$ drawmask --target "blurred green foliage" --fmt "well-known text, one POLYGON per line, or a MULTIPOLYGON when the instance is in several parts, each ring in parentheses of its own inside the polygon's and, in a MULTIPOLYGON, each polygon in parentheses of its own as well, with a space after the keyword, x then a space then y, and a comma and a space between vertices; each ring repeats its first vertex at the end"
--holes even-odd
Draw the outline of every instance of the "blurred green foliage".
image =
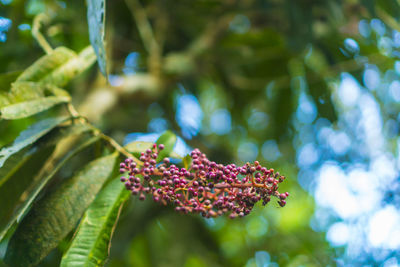
MULTIPOLYGON (((345 56, 339 49, 346 38, 363 39, 358 33, 358 21, 363 18, 379 17, 391 27, 399 27, 395 19, 400 16, 400 8, 396 1, 318 0, 285 1, 271 0, 218 0, 175 1, 169 0, 151 1, 128 0, 106 2, 106 47, 108 62, 109 84, 94 65, 65 86, 79 112, 104 132, 122 144, 126 134, 133 133, 159 132, 168 129, 183 137, 189 146, 198 147, 214 161, 243 163, 246 158, 258 158, 262 164, 280 171, 288 177, 281 190, 292 193, 287 206, 283 209, 274 203, 266 207, 257 207, 251 215, 242 219, 232 220, 221 218, 206 220, 200 217, 176 214, 171 207, 161 207, 148 200, 142 203, 132 197, 124 208, 113 238, 108 266, 278 266, 333 266, 340 251, 332 249, 325 240, 325 233, 312 230, 309 223, 314 211, 314 199, 297 183, 295 115, 304 81, 308 86, 308 93, 316 104, 318 116, 335 123, 338 114, 332 102, 330 84, 342 72, 349 72, 360 79, 362 66, 357 60, 345 56), (189 135, 177 117, 177 99, 183 95, 195 95, 202 112, 201 121, 195 122, 189 135), (212 127, 213 114, 219 110, 226 111, 231 121, 227 130, 214 131, 212 127), (266 140, 275 140, 279 147, 279 155, 270 159, 265 157, 261 149, 266 140), (239 153, 241 146, 251 143, 258 148, 245 157, 239 153), (150 124, 156 119, 163 119, 161 124, 150 124), (129 55, 134 55, 134 63, 128 61, 129 55)), ((7 73, 0 78, 0 92, 7 92, 14 78, 44 54, 31 32, 35 15, 46 14, 41 23, 41 31, 52 48, 63 46, 79 53, 90 44, 86 17, 87 7, 83 1, 13 0, 1 2, 0 15, 12 20, 12 26, 6 34, 7 40, 0 44, 0 73, 7 73)), ((50 114, 58 113, 60 108, 28 118, 0 121, 0 147, 10 144, 22 130, 50 114)), ((374 43, 362 41, 359 48, 370 63, 386 69, 393 66, 394 60, 379 51, 374 43)), ((57 181, 69 176, 87 155, 99 152, 94 149, 89 152, 81 153, 57 174, 57 181)), ((64 249, 62 244, 43 261, 42 266, 56 266, 64 249)), ((6 247, 4 241, 0 246, 0 259, 6 247)))

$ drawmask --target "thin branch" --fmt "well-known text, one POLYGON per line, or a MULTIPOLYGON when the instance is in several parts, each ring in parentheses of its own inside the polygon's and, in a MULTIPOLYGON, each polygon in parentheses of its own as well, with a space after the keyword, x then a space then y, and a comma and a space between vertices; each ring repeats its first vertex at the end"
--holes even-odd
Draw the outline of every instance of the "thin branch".
POLYGON ((139 0, 125 0, 125 1, 133 16, 137 26, 139 33, 144 44, 146 49, 150 54, 156 50, 159 50, 153 31, 148 18, 146 12, 140 3, 139 0))
MULTIPOLYGON (((378 17, 379 17, 389 26, 397 31, 400 31, 400 25, 396 20, 395 18, 388 14, 385 10, 378 6, 376 7, 376 11, 378 15, 378 17)), ((400 1, 398 1, 399 3, 400 5, 400 1)))
POLYGON ((33 37, 34 37, 39 44, 40 47, 44 50, 46 54, 50 54, 53 50, 53 49, 47 41, 41 32, 40 33, 41 24, 49 21, 49 17, 43 13, 41 13, 35 17, 33 21, 32 32, 33 37))
POLYGON ((214 46, 222 35, 225 33, 228 28, 230 23, 234 17, 234 14, 227 14, 222 16, 221 16, 214 21, 210 22, 206 27, 203 33, 191 43, 189 47, 187 52, 194 57, 199 56, 206 51, 214 46))
POLYGON ((67 103, 67 109, 71 116, 75 119, 79 119, 79 122, 86 125, 92 129, 94 135, 99 137, 103 139, 117 151, 121 154, 129 158, 132 158, 139 166, 143 165, 143 163, 123 147, 117 143, 114 139, 106 135, 99 129, 93 125, 88 122, 89 121, 82 116, 81 116, 71 103, 67 103))

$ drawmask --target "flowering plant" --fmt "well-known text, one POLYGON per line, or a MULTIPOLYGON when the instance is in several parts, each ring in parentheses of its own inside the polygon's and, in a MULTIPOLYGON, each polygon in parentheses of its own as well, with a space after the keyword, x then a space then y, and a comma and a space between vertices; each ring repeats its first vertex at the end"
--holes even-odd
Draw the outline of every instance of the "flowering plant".
POLYGON ((278 185, 286 179, 273 169, 262 167, 257 160, 253 164, 247 163, 242 166, 218 164, 210 160, 199 149, 195 149, 190 153, 191 163, 187 168, 180 168, 170 162, 169 158, 159 159, 159 152, 164 149, 164 144, 153 144, 152 149, 141 152, 140 161, 134 161, 133 158, 128 158, 120 164, 120 172, 128 174, 121 177, 121 182, 125 183, 125 187, 134 195, 139 195, 139 200, 144 200, 147 194, 152 195, 153 201, 165 204, 172 203, 176 206, 174 210, 186 213, 199 213, 206 218, 215 217, 230 212, 230 218, 241 217, 249 214, 259 200, 264 205, 271 201, 271 196, 278 198, 278 202, 281 207, 285 206, 289 192, 278 193, 278 185))

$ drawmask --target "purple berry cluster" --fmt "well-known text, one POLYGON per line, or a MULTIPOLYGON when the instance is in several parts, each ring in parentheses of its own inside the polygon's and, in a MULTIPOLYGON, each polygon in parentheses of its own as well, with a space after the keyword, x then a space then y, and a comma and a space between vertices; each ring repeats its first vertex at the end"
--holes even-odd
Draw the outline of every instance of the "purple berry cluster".
POLYGON ((158 145, 154 144, 152 148, 141 153, 140 160, 144 164, 140 165, 129 158, 120 164, 120 173, 128 173, 128 177, 122 176, 121 180, 127 189, 131 191, 133 195, 139 195, 139 200, 144 200, 147 195, 152 195, 153 200, 164 204, 173 203, 176 210, 185 213, 199 213, 203 216, 208 218, 230 213, 230 218, 242 217, 250 213, 256 202, 261 201, 264 206, 270 201, 272 196, 277 198, 280 206, 284 207, 289 193, 278 193, 278 185, 286 179, 273 169, 264 168, 257 160, 253 164, 247 163, 241 167, 234 164, 224 165, 211 161, 198 149, 194 149, 190 154, 192 161, 188 169, 178 167, 170 162, 169 158, 164 158, 162 163, 157 163, 159 152, 165 148, 163 144, 158 145))

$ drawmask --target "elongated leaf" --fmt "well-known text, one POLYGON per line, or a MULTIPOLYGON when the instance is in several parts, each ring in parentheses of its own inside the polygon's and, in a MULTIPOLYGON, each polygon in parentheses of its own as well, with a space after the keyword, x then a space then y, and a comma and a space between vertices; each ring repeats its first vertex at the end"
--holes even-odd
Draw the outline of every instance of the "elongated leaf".
POLYGON ((164 158, 169 156, 173 150, 174 147, 177 140, 177 139, 176 135, 172 132, 168 130, 169 131, 165 131, 157 140, 156 143, 159 144, 164 144, 164 146, 165 148, 159 153, 158 160, 162 160, 164 158))
POLYGON ((87 5, 88 9, 87 11, 87 15, 89 30, 89 36, 91 44, 93 47, 97 56, 98 65, 103 75, 107 78, 106 53, 104 44, 105 28, 105 0, 87 0, 87 5))
POLYGON ((68 92, 53 85, 49 84, 43 84, 35 82, 19 81, 21 82, 15 82, 11 85, 11 89, 9 93, 0 92, 0 109, 8 106, 14 104, 26 102, 33 100, 38 100, 42 98, 48 97, 52 95, 59 97, 70 98, 68 92))
POLYGON ((11 85, 11 89, 8 95, 8 98, 11 103, 17 103, 36 99, 45 96, 46 86, 40 84, 35 82, 28 82, 25 81, 21 82, 16 82, 11 85))
POLYGON ((45 77, 49 75, 56 69, 60 67, 68 61, 73 59, 77 56, 75 52, 67 48, 63 47, 58 47, 51 53, 44 56, 38 60, 28 68, 18 77, 17 81, 32 81, 39 82, 45 77))
POLYGON ((114 179, 103 189, 85 213, 72 243, 70 247, 63 257, 61 264, 62 267, 77 266, 103 266, 109 254, 109 249, 111 238, 123 204, 129 196, 129 191, 125 189, 124 185, 118 179, 114 179))
POLYGON ((28 147, 21 150, 8 158, 6 162, 4 163, 3 167, 0 168, 0 187, 1 187, 3 183, 9 179, 20 167, 24 165, 24 164, 30 157, 33 153, 29 153, 30 148, 28 147))
POLYGON ((65 86, 70 80, 78 75, 93 65, 96 60, 96 56, 92 47, 90 45, 80 52, 78 56, 66 62, 62 65, 50 73, 41 80, 41 83, 48 84, 52 84, 56 86, 61 87, 65 86))
POLYGON ((70 97, 60 96, 48 96, 50 97, 39 98, 39 99, 23 102, 7 106, 0 109, 0 119, 18 119, 27 117, 38 113, 48 109, 58 104, 65 103, 70 101, 70 97))
POLYGON ((38 173, 45 163, 48 158, 54 150, 54 146, 50 146, 33 153, 26 155, 20 165, 15 166, 14 172, 4 179, 4 183, 0 186, 0 201, 1 205, 0 214, 0 231, 6 228, 15 213, 18 209, 18 206, 22 204, 24 200, 24 192, 30 187, 33 182, 33 177, 38 173))
POLYGON ((27 69, 18 77, 17 81, 30 81, 48 84, 52 84, 59 87, 63 87, 65 85, 73 78, 91 66, 94 62, 96 58, 92 47, 85 48, 78 56, 74 51, 64 47, 57 48, 51 53, 42 57, 27 69))
POLYGON ((8 93, 0 92, 1 96, 0 104, 0 108, 2 108, 13 104, 45 97, 45 86, 38 84, 34 82, 16 82, 11 85, 11 89, 8 93))
POLYGON ((100 158, 91 162, 82 169, 79 173, 72 178, 65 181, 61 186, 38 201, 32 208, 19 226, 10 240, 5 257, 5 262, 12 266, 35 266, 73 229, 81 216, 93 200, 103 184, 111 174, 116 163, 117 153, 100 158))
MULTIPOLYGON (((98 140, 98 136, 89 139, 83 138, 80 142, 76 142, 77 135, 73 134, 73 130, 68 130, 65 134, 61 132, 59 137, 54 137, 44 142, 44 147, 53 146, 54 142, 58 144, 50 160, 45 160, 38 157, 41 155, 40 148, 33 148, 33 150, 39 149, 39 152, 32 155, 27 155, 26 163, 22 166, 14 166, 14 174, 10 174, 5 181, 0 187, 0 202, 6 205, 0 211, 0 242, 12 226, 19 221, 29 207, 32 202, 43 188, 57 172, 67 161, 78 153, 98 140), (34 165, 29 165, 31 161, 34 165), (47 164, 41 164, 42 161, 47 164)), ((78 135, 80 130, 85 130, 79 126, 76 133, 78 135)))
POLYGON ((59 127, 54 131, 56 131, 53 136, 46 137, 46 141, 36 143, 33 147, 29 146, 21 150, 10 157, 6 161, 4 165, 0 169, 0 186, 17 172, 24 164, 27 160, 31 157, 40 149, 45 146, 51 146, 59 143, 62 138, 66 136, 76 136, 91 129, 85 124, 78 124, 71 126, 63 127, 59 127))
POLYGON ((52 118, 41 121, 33 125, 26 130, 21 133, 15 140, 11 146, 4 148, 0 150, 0 169, 4 163, 10 156, 31 144, 46 134, 53 129, 58 125, 66 121, 68 119, 65 117, 61 117, 59 118, 52 118))

